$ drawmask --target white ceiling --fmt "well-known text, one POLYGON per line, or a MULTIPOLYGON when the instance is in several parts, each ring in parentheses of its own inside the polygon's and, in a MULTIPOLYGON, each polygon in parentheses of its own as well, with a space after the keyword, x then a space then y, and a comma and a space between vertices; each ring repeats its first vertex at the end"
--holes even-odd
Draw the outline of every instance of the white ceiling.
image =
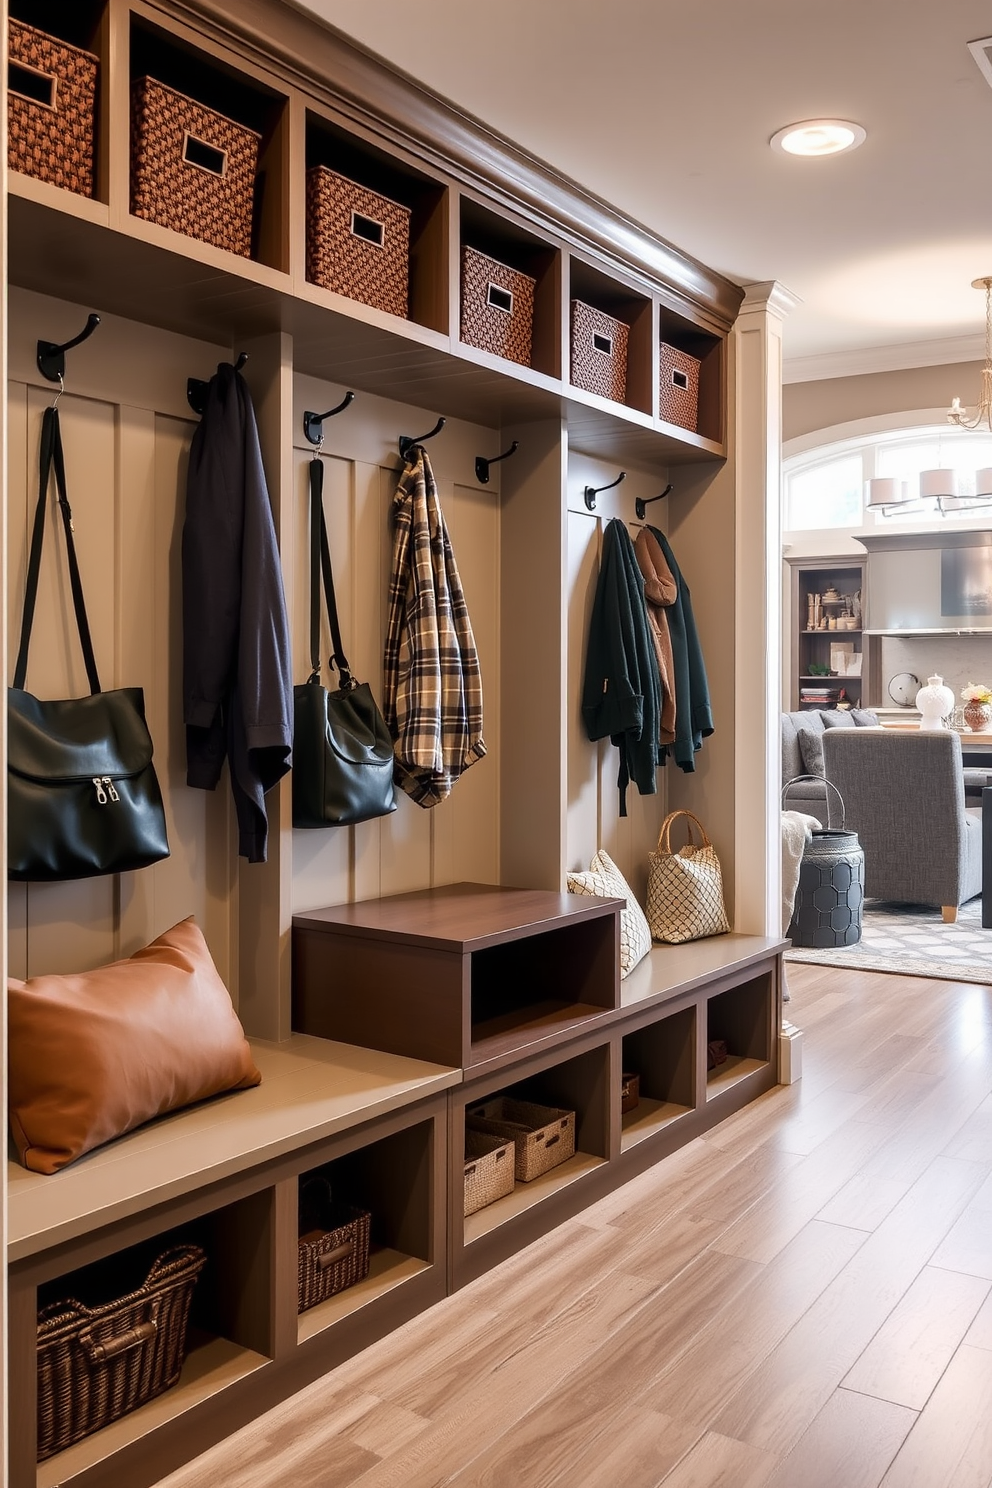
POLYGON ((992 33, 989 0, 610 0, 308 0, 305 7, 636 218, 685 251, 740 283, 777 279, 803 300, 787 322, 786 351, 798 376, 955 360, 980 354, 985 302, 970 281, 992 271, 992 95, 966 44, 992 33), (849 156, 803 161, 773 153, 767 141, 781 125, 817 116, 850 118, 867 128, 867 142, 849 156))

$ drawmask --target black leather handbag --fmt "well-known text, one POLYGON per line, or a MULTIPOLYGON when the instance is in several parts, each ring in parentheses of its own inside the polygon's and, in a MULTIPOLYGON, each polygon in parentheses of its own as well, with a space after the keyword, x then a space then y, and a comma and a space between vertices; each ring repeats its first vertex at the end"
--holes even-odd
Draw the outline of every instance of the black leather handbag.
POLYGON ((292 795, 294 828, 314 828, 355 824, 388 814, 396 809, 393 782, 393 743, 368 684, 355 681, 344 653, 339 624, 322 498, 323 464, 316 456, 309 465, 310 501, 310 675, 306 683, 294 687, 294 729, 292 795), (320 682, 320 589, 322 578, 333 646, 330 665, 337 668, 341 688, 331 693, 320 682))
POLYGON ((8 878, 20 881, 72 880, 141 868, 169 856, 164 807, 152 760, 153 746, 145 720, 142 688, 134 687, 101 691, 85 607, 66 490, 63 449, 57 408, 45 410, 42 428, 39 495, 34 520, 14 685, 8 691, 8 878), (41 700, 24 690, 41 561, 49 483, 53 466, 65 535, 72 599, 91 695, 54 701, 41 700))

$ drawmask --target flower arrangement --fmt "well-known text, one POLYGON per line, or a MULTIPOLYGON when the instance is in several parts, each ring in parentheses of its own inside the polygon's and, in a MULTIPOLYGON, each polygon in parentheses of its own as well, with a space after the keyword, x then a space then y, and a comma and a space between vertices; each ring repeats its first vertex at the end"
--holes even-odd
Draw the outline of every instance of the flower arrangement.
POLYGON ((992 704, 992 689, 982 684, 976 684, 969 682, 967 686, 961 690, 960 696, 964 702, 975 702, 981 704, 992 704))

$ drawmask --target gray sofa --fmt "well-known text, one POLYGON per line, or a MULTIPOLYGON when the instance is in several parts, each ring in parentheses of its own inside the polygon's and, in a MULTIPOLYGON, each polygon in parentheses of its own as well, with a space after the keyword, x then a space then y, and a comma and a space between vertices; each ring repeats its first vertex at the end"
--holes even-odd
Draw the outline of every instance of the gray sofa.
POLYGON ((809 710, 781 713, 783 808, 804 812, 817 818, 825 825, 839 825, 839 809, 833 792, 829 792, 821 779, 799 781, 790 787, 789 782, 801 775, 811 773, 822 777, 824 770, 822 750, 815 747, 818 741, 822 746, 822 737, 829 729, 853 729, 860 726, 878 725, 877 715, 869 710, 809 710), (800 740, 800 731, 816 736, 812 748, 808 740, 800 740), (833 798, 832 809, 827 799, 828 794, 833 798))

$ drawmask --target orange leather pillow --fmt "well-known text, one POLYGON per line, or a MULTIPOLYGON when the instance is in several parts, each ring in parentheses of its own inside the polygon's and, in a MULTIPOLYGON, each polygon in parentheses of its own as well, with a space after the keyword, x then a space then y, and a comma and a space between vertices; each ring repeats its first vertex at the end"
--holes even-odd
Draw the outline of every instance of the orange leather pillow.
POLYGON ((23 1166, 38 1172, 52 1174, 86 1152, 162 1114, 224 1091, 257 1085, 261 1079, 228 992, 215 967, 200 929, 189 917, 128 958, 85 973, 8 980, 9 1111, 12 1134, 23 1166))

